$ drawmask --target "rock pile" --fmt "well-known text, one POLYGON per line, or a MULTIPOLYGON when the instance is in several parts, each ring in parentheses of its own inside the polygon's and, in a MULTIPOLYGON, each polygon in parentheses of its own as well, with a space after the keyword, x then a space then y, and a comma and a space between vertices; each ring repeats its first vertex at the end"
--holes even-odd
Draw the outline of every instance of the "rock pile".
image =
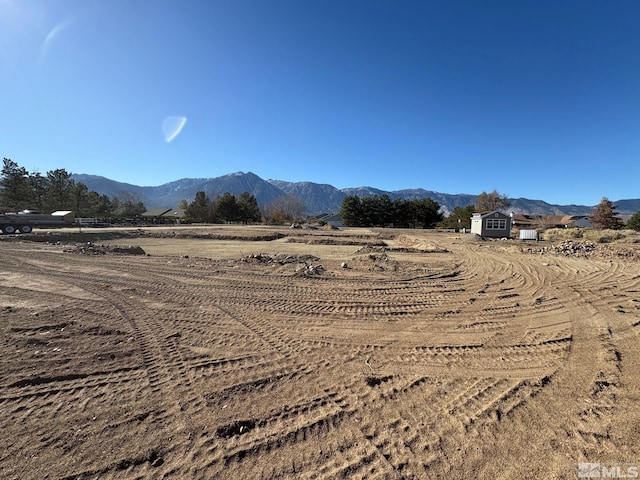
POLYGON ((525 253, 530 253, 543 255, 544 254, 551 254, 565 256, 588 257, 595 253, 597 249, 596 245, 590 242, 575 242, 571 240, 564 240, 560 244, 549 246, 538 246, 524 247, 520 250, 525 253))
POLYGON ((596 258, 600 258, 612 260, 617 259, 622 259, 626 261, 640 261, 640 248, 632 244, 623 246, 612 244, 595 244, 591 242, 584 242, 569 240, 565 240, 558 244, 550 246, 541 246, 533 245, 520 248, 523 253, 527 253, 543 255, 548 254, 569 257, 596 258))
POLYGON ((569 256, 588 256, 596 250, 596 245, 590 242, 574 242, 571 240, 565 240, 559 244, 551 247, 553 253, 558 255, 569 256))

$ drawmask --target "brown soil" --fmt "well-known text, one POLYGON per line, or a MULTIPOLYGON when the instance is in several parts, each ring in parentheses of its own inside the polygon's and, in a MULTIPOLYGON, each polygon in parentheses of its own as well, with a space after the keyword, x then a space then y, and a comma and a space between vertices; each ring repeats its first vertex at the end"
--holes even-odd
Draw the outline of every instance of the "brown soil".
POLYGON ((389 230, 291 231, 253 227, 205 229, 61 232, 0 238, 0 479, 178 478, 481 478, 576 478, 578 462, 640 462, 640 244, 574 246, 508 241, 484 242, 458 234, 389 230))

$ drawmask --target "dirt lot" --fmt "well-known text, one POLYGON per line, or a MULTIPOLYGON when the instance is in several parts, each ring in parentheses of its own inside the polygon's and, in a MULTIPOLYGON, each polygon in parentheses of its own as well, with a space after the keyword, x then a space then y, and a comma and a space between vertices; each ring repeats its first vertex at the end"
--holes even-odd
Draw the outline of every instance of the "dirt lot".
POLYGON ((469 235, 386 230, 303 230, 221 227, 196 229, 60 232, 0 237, 0 479, 275 478, 478 478, 483 479, 576 478, 578 462, 640 462, 640 244, 593 245, 480 241, 469 235))

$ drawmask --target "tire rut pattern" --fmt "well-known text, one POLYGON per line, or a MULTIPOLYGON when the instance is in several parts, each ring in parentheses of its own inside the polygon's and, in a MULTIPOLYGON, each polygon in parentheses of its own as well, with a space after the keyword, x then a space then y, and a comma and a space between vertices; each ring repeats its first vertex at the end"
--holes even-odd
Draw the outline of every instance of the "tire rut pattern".
MULTIPOLYGON (((24 306, 3 313, 3 348, 36 350, 46 332, 58 332, 46 347, 72 341, 58 334, 64 329, 104 339, 89 348, 115 344, 129 363, 119 366, 101 351, 87 353, 83 371, 71 376, 60 370, 46 376, 38 356, 29 363, 40 373, 21 376, 16 370, 0 380, 0 407, 7 413, 0 426, 11 427, 20 422, 33 431, 48 451, 75 459, 57 476, 97 475, 109 477, 164 476, 237 478, 428 478, 453 472, 460 454, 452 447, 519 423, 528 410, 544 409, 539 399, 549 390, 564 394, 563 383, 589 349, 596 352, 584 394, 586 399, 563 424, 564 431, 591 452, 616 447, 608 432, 618 410, 625 364, 618 338, 638 337, 640 278, 620 263, 608 271, 595 265, 580 269, 569 260, 541 267, 538 259, 517 256, 506 259, 486 248, 459 246, 456 262, 429 274, 343 275, 337 272, 317 277, 281 275, 270 267, 236 262, 186 259, 61 256, 60 252, 43 252, 35 261, 18 249, 2 254, 8 270, 19 269, 23 275, 41 276, 69 288, 69 296, 44 293, 42 298, 53 305, 35 322, 24 306), (88 469, 90 450, 100 444, 109 452, 100 466, 88 469), (137 434, 151 450, 128 452, 117 444, 128 445, 137 434), (43 427, 48 422, 60 422, 70 433, 48 435, 43 427), (589 324, 574 312, 593 312, 589 324), (598 329, 597 337, 589 336, 590 327, 598 329), (103 419, 97 411, 113 412, 103 419)), ((24 468, 16 459, 34 448, 24 440, 3 444, 11 461, 0 470, 3 476, 16 476, 24 468)), ((21 298, 22 287, 7 288, 7 302, 21 298)))

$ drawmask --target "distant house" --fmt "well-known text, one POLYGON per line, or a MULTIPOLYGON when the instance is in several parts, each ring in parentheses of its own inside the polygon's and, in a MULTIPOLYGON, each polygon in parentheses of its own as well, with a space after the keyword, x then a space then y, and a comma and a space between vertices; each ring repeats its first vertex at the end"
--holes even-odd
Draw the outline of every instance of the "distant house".
POLYGON ((179 224, 181 219, 185 217, 184 209, 155 208, 147 211, 142 214, 142 217, 147 221, 151 223, 158 224, 162 224, 175 223, 179 224))
POLYGON ((309 217, 309 222, 316 222, 325 223, 334 227, 341 228, 343 227, 342 219, 339 214, 323 213, 310 218, 309 217))
POLYGON ((341 216, 338 214, 334 214, 324 218, 324 221, 329 225, 330 225, 334 227, 341 228, 343 227, 343 222, 341 216))
POLYGON ((515 214, 513 217, 513 226, 525 229, 565 228, 579 226, 583 227, 591 225, 586 215, 533 215, 515 214))
POLYGON ((186 218, 186 213, 184 209, 176 208, 177 209, 172 209, 164 213, 161 218, 172 221, 172 223, 180 224, 182 219, 186 218))
POLYGON ((471 219, 471 232, 483 237, 498 238, 509 238, 511 234, 512 218, 507 215, 497 211, 490 211, 492 212, 480 213, 474 213, 471 219))

